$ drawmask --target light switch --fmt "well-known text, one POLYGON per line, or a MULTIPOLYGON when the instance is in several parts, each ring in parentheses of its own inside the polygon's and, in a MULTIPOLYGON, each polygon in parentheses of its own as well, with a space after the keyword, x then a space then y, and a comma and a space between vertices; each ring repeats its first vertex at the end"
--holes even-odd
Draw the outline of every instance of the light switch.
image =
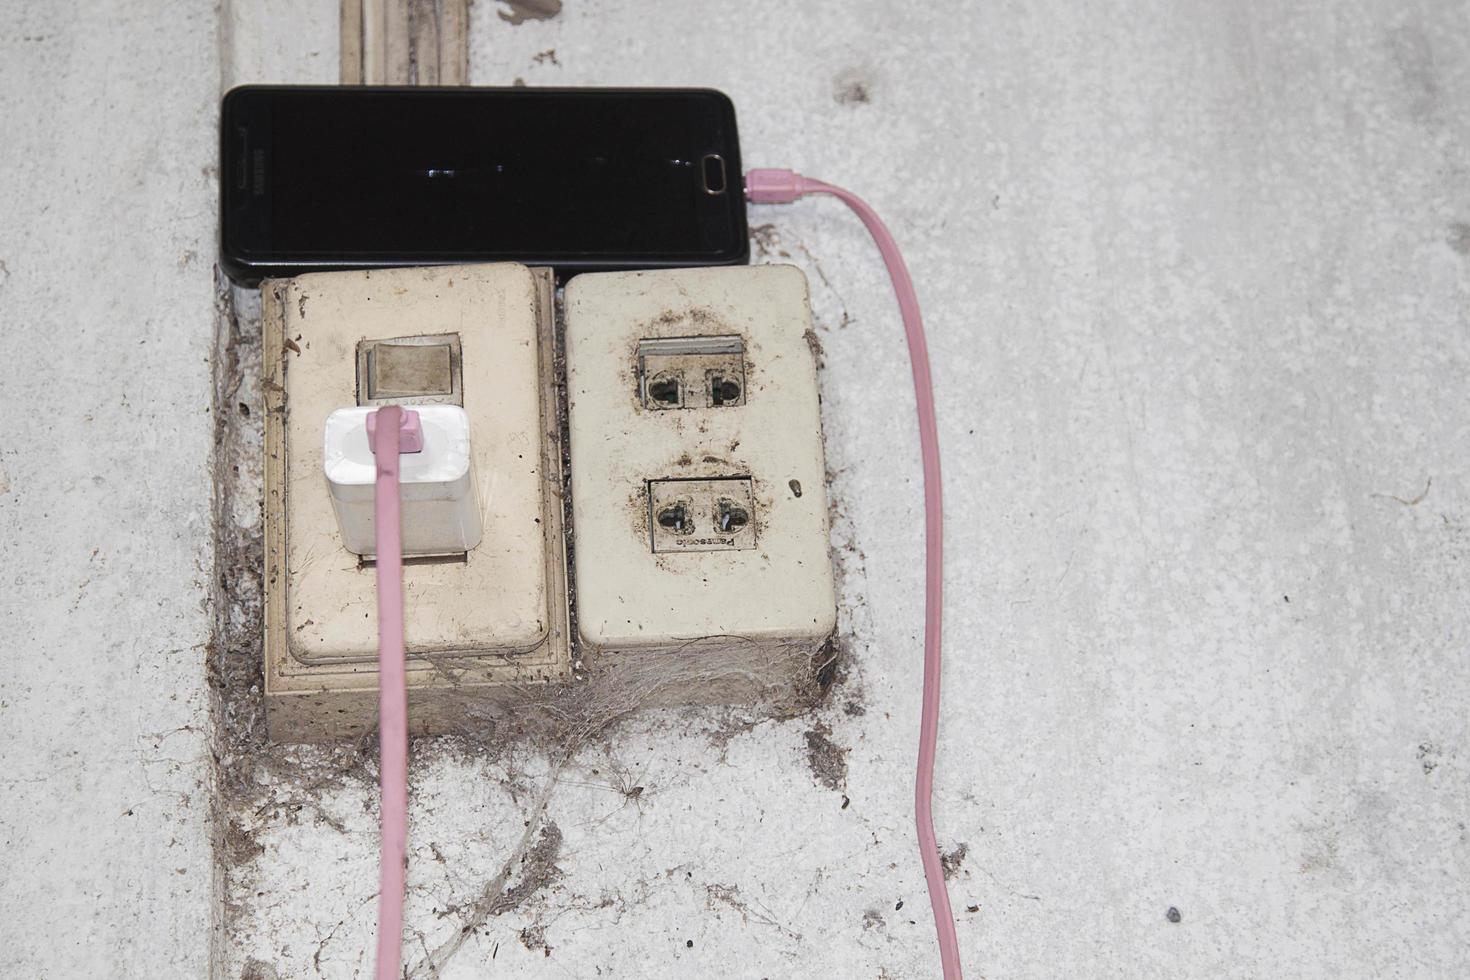
POLYGON ((377 405, 402 403, 463 405, 460 358, 460 341, 456 334, 361 341, 358 353, 359 405, 377 405))

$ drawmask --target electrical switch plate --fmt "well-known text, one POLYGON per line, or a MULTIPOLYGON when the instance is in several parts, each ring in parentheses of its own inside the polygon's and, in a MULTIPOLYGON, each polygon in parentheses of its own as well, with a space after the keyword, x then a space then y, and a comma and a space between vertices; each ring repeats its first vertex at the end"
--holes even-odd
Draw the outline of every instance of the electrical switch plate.
POLYGON ((835 627, 836 600, 831 560, 818 394, 807 283, 801 271, 788 265, 579 275, 566 286, 564 309, 577 622, 581 657, 589 669, 616 669, 621 663, 668 666, 667 702, 780 696, 809 684, 835 627))
POLYGON ((266 705, 271 737, 291 741, 352 737, 374 727, 377 707, 377 627, 375 569, 343 546, 323 469, 323 427, 333 410, 358 404, 461 404, 468 415, 472 460, 482 515, 481 542, 464 554, 406 560, 404 571, 405 641, 408 658, 410 721, 414 733, 447 730, 463 724, 465 711, 481 712, 518 686, 570 677, 560 444, 552 373, 551 272, 510 264, 309 274, 263 287, 266 417, 266 705))

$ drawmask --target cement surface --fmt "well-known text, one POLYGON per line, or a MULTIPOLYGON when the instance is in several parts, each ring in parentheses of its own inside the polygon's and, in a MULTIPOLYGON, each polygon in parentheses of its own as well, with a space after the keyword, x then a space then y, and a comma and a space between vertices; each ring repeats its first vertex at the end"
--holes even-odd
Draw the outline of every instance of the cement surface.
POLYGON ((216 903, 210 845, 210 720, 204 668, 209 618, 204 604, 211 571, 211 386, 214 154, 211 139, 218 85, 215 15, 207 7, 121 2, 8 5, 0 46, 0 406, 0 625, 5 636, 0 683, 0 975, 39 978, 204 976, 216 903))
MULTIPOLYGON (((1454 977, 1470 972, 1470 765, 1466 370, 1470 363, 1470 8, 1453 2, 985 4, 567 4, 557 17, 512 24, 485 0, 473 9, 472 81, 481 84, 715 85, 735 98, 747 165, 788 165, 861 192, 892 224, 918 284, 933 346, 947 492, 947 666, 936 814, 969 976, 1454 977)), ((1 43, 4 199, 0 212, 0 549, 10 573, 0 606, 10 643, 0 677, 3 970, 9 976, 202 976, 211 920, 222 928, 214 975, 231 978, 367 976, 375 887, 375 790, 362 772, 316 785, 287 774, 256 789, 272 805, 227 809, 241 832, 211 902, 203 654, 209 542, 214 102, 220 82, 334 80, 336 3, 237 2, 223 9, 219 62, 208 8, 154 13, 146 4, 27 9, 1 43)), ((921 629, 921 518, 908 366, 883 269, 859 225, 833 201, 754 210, 762 261, 796 261, 813 278, 849 672, 817 714, 779 723, 718 712, 650 715, 560 767, 525 747, 414 746, 408 960, 442 963, 441 977, 929 977, 938 969, 910 817, 921 629), (468 935, 475 900, 505 871, 503 901, 468 935)))

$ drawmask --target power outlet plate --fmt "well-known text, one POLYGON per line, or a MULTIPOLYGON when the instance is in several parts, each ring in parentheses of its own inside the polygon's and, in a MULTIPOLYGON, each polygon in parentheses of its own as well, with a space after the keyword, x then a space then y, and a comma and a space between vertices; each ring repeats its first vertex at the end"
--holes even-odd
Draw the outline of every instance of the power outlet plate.
POLYGON ((313 274, 263 287, 266 369, 266 701, 271 735, 283 741, 349 737, 370 729, 376 714, 376 573, 342 545, 323 473, 323 426, 333 409, 363 403, 462 403, 470 419, 471 445, 482 510, 483 542, 462 556, 407 563, 403 572, 411 724, 416 732, 452 728, 458 707, 490 699, 514 685, 569 678, 571 667, 561 495, 561 456, 552 377, 551 274, 514 264, 313 274))
MULTIPOLYGON (((580 275, 567 284, 564 304, 577 620, 582 657, 591 667, 647 658, 722 658, 747 661, 756 696, 801 684, 835 627, 836 600, 830 552, 819 404, 807 283, 801 271, 789 265, 580 275)), ((668 700, 710 700, 706 691, 673 689, 668 700)))
POLYGON ((718 479, 668 479, 650 480, 648 484, 649 521, 652 553, 699 551, 744 550, 756 548, 754 516, 755 508, 753 481, 748 477, 727 477, 718 479))
POLYGON ((639 380, 644 408, 657 410, 735 407, 744 404, 744 341, 739 336, 696 336, 671 338, 645 338, 638 345, 639 380))

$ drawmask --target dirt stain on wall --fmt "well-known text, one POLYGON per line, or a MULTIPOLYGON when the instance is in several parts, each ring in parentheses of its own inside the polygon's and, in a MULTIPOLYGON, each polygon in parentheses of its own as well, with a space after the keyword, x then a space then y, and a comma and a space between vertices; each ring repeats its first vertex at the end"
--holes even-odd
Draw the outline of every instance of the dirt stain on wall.
POLYGON ((805 735, 808 765, 818 782, 829 789, 839 790, 845 785, 847 774, 847 748, 838 745, 831 738, 831 728, 824 722, 818 721, 805 735))

